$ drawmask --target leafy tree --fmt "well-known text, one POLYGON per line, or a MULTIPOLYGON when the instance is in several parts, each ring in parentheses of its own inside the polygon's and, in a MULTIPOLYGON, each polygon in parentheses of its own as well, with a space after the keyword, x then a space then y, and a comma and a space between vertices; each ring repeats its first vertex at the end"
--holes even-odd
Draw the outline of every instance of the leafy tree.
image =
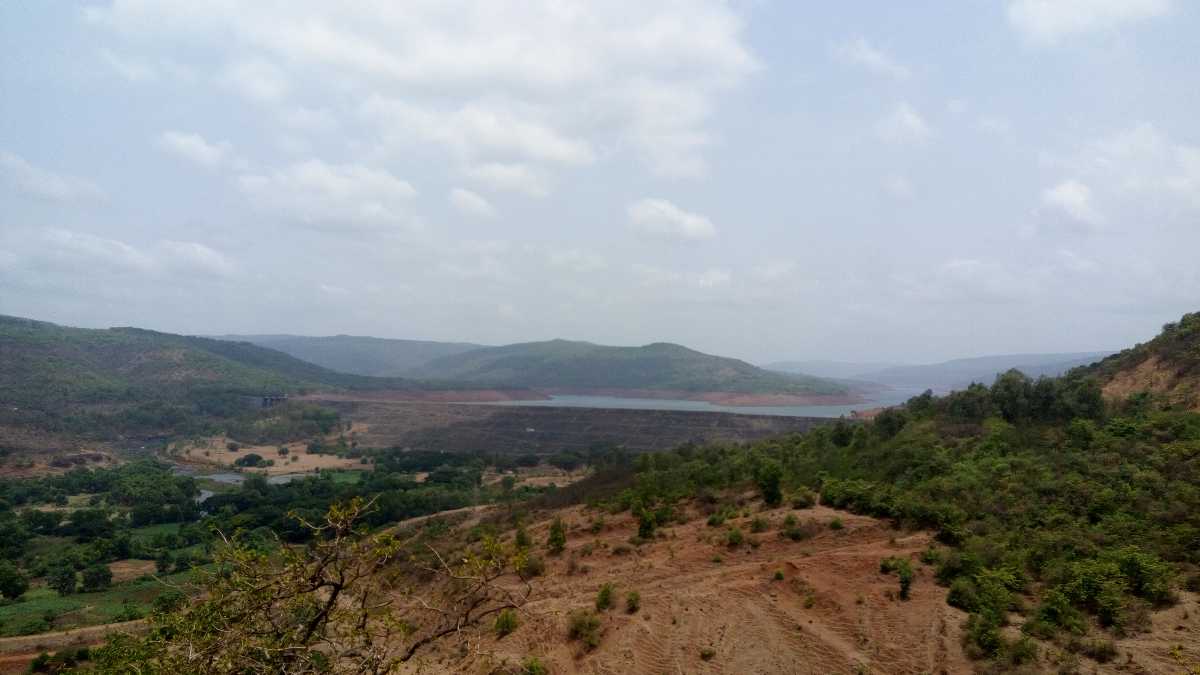
POLYGON ((773 459, 765 459, 758 464, 755 473, 755 480, 766 504, 773 507, 779 505, 782 501, 782 492, 781 485, 783 470, 779 462, 773 459))
POLYGON ((72 594, 76 591, 77 585, 77 576, 74 568, 64 564, 60 564, 51 568, 46 575, 46 582, 49 587, 55 590, 62 596, 72 594))
POLYGON ((549 531, 547 542, 547 548, 553 554, 559 554, 565 549, 566 539, 565 528, 561 518, 557 517, 552 521, 549 531))
POLYGON ((522 590, 497 582, 512 572, 513 553, 491 538, 452 566, 433 550, 430 564, 411 562, 392 533, 367 534, 357 526, 371 506, 358 498, 344 504, 334 504, 320 521, 302 523, 315 533, 307 547, 281 547, 269 552, 234 543, 218 551, 216 571, 203 575, 200 599, 176 609, 156 612, 151 618, 152 630, 142 636, 116 635, 91 654, 99 672, 239 673, 246 674, 332 672, 385 674, 413 657, 424 647, 500 612, 521 607, 532 590, 527 586, 522 590), (397 606, 392 574, 396 565, 419 565, 424 572, 448 583, 422 586, 429 594, 397 606))
POLYGON ((112 579, 112 571, 105 565, 96 564, 88 567, 83 570, 82 577, 82 590, 85 592, 94 592, 107 589, 111 585, 112 579))
POLYGON ((6 561, 0 561, 0 596, 13 600, 20 598, 28 589, 29 583, 25 575, 13 563, 6 561))

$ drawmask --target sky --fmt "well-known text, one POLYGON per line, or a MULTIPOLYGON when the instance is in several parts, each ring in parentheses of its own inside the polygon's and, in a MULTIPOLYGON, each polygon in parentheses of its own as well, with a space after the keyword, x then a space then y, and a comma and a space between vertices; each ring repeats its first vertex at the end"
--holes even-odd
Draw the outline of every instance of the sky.
POLYGON ((337 334, 500 343, 558 338, 631 345, 667 341, 758 362, 787 359, 922 362, 985 354, 1117 349, 1145 340, 1200 302, 1200 4, 1178 0, 1023 0, 809 3, 776 0, 486 1, 116 0, 109 2, 0 2, 0 312, 85 327, 132 325, 188 334, 260 333, 337 334))

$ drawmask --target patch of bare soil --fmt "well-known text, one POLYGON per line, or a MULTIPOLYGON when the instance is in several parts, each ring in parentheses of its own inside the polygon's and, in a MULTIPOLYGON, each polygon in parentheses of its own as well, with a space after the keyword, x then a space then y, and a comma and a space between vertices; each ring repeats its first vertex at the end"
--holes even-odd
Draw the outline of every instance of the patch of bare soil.
POLYGON ((514 487, 546 487, 552 485, 559 487, 564 487, 587 477, 591 473, 587 468, 569 472, 556 467, 539 465, 535 467, 520 467, 510 472, 503 473, 497 472, 493 469, 487 470, 482 477, 483 483, 487 485, 500 482, 507 475, 512 475, 515 479, 514 487))
MULTIPOLYGON (((535 580, 535 598, 521 610, 518 630, 498 640, 488 625, 471 629, 419 657, 405 672, 500 673, 534 655, 553 673, 820 673, 971 673, 973 665, 962 652, 960 636, 964 613, 945 605, 946 590, 933 583, 932 569, 916 561, 930 541, 930 534, 898 532, 880 521, 820 507, 794 512, 803 524, 807 520, 815 536, 798 542, 778 536, 788 509, 761 511, 714 529, 696 512, 688 523, 661 529, 659 537, 638 547, 627 542, 637 529, 630 515, 608 516, 600 532, 593 535, 589 524, 597 513, 578 507, 560 512, 569 526, 568 551, 547 560, 546 574, 535 580), (579 608, 592 608, 598 590, 605 581, 616 585, 615 608, 601 614, 601 645, 590 651, 568 639, 568 613, 579 608), (898 577, 879 573, 880 560, 891 555, 912 558, 917 574, 909 601, 898 600, 898 577), (723 536, 732 523, 759 545, 728 548, 723 536), (640 593, 641 607, 635 614, 625 611, 625 596, 630 590, 640 593), (768 519, 768 531, 750 534, 752 516, 768 519), (829 528, 835 518, 845 525, 839 530, 829 528)), ((528 528, 535 542, 546 541, 548 521, 528 528)))
POLYGON ((1115 675, 1119 673, 1189 675, 1200 673, 1200 594, 1180 592, 1180 600, 1175 606, 1151 615, 1151 631, 1117 641, 1118 656, 1111 662, 1100 666, 1094 671, 1106 675, 1115 675))
POLYGON ((112 562, 108 566, 113 575, 112 582, 118 583, 139 578, 143 576, 154 574, 156 570, 156 563, 150 560, 126 559, 112 562))
POLYGON ((293 442, 276 445, 239 445, 236 451, 230 450, 228 445, 232 440, 221 435, 188 443, 184 448, 174 454, 174 459, 183 463, 215 466, 250 473, 258 473, 269 476, 286 474, 311 473, 326 469, 364 469, 369 467, 356 458, 342 458, 332 454, 315 454, 307 452, 307 442, 293 442), (275 465, 264 467, 237 467, 235 461, 251 453, 260 455, 264 460, 274 460, 275 465), (279 448, 287 448, 288 455, 279 455, 279 448))
POLYGON ((1103 388, 1103 395, 1110 400, 1123 400, 1133 394, 1145 391, 1165 396, 1174 403, 1200 412, 1200 391, 1193 382, 1180 378, 1176 369, 1164 363, 1156 355, 1151 355, 1135 367, 1118 372, 1103 388))

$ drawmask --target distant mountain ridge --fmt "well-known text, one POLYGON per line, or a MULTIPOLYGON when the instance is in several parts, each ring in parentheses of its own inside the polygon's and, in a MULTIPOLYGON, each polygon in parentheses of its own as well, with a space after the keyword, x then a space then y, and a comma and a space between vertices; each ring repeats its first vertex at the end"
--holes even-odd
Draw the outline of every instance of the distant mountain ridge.
POLYGON ((302 360, 339 372, 372 377, 401 377, 435 359, 482 348, 486 345, 461 342, 445 342, 344 335, 324 336, 283 335, 226 335, 213 337, 221 340, 242 341, 280 351, 302 360))
POLYGON ((535 388, 621 389, 676 390, 686 392, 733 392, 808 395, 845 395, 850 392, 845 385, 822 378, 771 372, 737 359, 709 355, 672 343, 655 343, 638 347, 618 347, 566 340, 550 340, 479 349, 436 359, 408 373, 413 377, 488 385, 505 385, 535 388))
POLYGON ((1059 376, 1074 368, 1098 361, 1112 352, 1077 352, 1069 353, 995 355, 958 359, 927 365, 898 366, 871 372, 860 373, 854 378, 896 386, 931 388, 937 392, 963 388, 974 382, 991 384, 997 375, 1014 368, 1033 378, 1043 376, 1059 376))
POLYGON ((974 382, 989 384, 1000 374, 1014 368, 1033 378, 1062 375, 1075 368, 1096 362, 1113 352, 1094 352, 1046 353, 994 355, 956 359, 938 363, 913 365, 899 365, 828 361, 786 361, 767 364, 765 368, 782 372, 803 372, 818 376, 855 382, 874 383, 895 387, 929 389, 941 392, 964 388, 974 382))

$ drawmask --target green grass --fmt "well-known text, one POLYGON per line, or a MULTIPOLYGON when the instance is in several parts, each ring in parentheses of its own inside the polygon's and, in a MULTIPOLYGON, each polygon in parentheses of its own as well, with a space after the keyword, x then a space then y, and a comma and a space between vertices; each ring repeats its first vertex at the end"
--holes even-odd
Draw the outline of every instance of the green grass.
POLYGON ((322 475, 330 475, 335 484, 355 484, 360 482, 362 477, 363 471, 355 470, 342 470, 330 471, 322 471, 322 475))
MULTIPOLYGON (((27 633, 22 628, 40 621, 49 614, 55 616, 51 630, 60 630, 115 622, 122 616, 127 601, 144 614, 149 613, 153 599, 170 588, 158 580, 143 578, 120 583, 103 592, 75 594, 61 597, 57 592, 44 587, 31 588, 19 602, 0 605, 0 638, 27 633)), ((189 581, 191 572, 183 572, 160 578, 170 583, 182 585, 189 581)))
POLYGON ((128 529, 128 531, 132 538, 140 538, 149 539, 159 534, 178 534, 181 524, 179 523, 161 523, 135 528, 128 529))

